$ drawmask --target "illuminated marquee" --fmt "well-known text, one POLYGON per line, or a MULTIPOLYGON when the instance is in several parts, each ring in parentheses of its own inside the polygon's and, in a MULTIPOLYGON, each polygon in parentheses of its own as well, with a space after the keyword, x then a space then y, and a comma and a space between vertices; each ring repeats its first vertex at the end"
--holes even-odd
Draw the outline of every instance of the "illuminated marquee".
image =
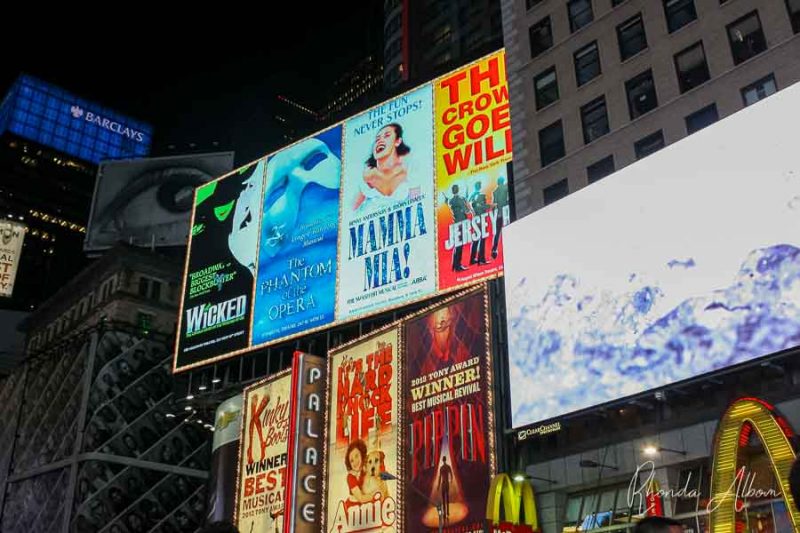
POLYGON ((741 481, 741 470, 737 468, 737 457, 739 448, 746 444, 752 430, 756 431, 769 457, 774 475, 786 504, 787 510, 795 530, 800 527, 800 514, 797 510, 789 486, 789 474, 795 455, 789 440, 793 433, 787 422, 777 414, 772 406, 761 400, 754 398, 743 398, 734 402, 728 409, 721 420, 715 438, 713 454, 714 460, 711 483, 710 530, 714 533, 736 533, 736 512, 742 510, 737 488, 741 481))

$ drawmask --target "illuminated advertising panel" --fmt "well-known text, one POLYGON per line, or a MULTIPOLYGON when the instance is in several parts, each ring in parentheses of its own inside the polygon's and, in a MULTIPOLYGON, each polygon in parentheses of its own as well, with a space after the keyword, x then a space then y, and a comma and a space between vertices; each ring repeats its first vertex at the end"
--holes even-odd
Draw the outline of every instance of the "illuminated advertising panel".
POLYGON ((16 81, 0 107, 0 135, 6 131, 62 152, 96 164, 105 159, 135 158, 149 155, 153 134, 152 127, 148 124, 131 118, 28 75, 21 75, 16 81))
POLYGON ((380 313, 503 274, 502 230, 509 216, 508 172, 511 154, 504 52, 500 51, 379 105, 197 189, 193 224, 189 245, 174 370, 178 372, 293 338, 316 330, 380 313), (228 266, 241 272, 235 277, 250 294, 216 294, 214 283, 228 280, 228 266), (215 206, 223 215, 242 203, 241 220, 213 220, 215 206), (208 200, 216 186, 225 191, 225 198, 208 200), (254 173, 243 186, 237 183, 243 172, 254 173), (242 298, 229 308, 221 296, 242 298))
POLYGON ((326 359, 295 351, 292 369, 292 401, 290 413, 290 428, 285 507, 284 533, 317 533, 321 526, 321 508, 322 466, 324 443, 324 434, 326 359))
POLYGON ((800 85, 792 86, 545 208, 512 224, 506 233, 506 279, 510 380, 513 426, 521 427, 736 365, 797 346, 800 335, 800 173, 793 132, 785 118, 800 111, 800 85))
POLYGON ((436 288, 436 279, 431 268, 435 263, 433 212, 433 167, 432 86, 425 85, 345 122, 345 148, 342 211, 339 254, 341 270, 338 307, 339 317, 346 318, 377 310, 432 294, 436 288))
POLYGON ((251 302, 255 272, 262 185, 266 160, 262 159, 238 170, 217 181, 213 181, 198 188, 195 197, 195 210, 192 225, 192 253, 188 255, 182 310, 179 320, 179 355, 184 361, 191 362, 230 351, 246 348, 249 344, 251 302))
POLYGON ((409 392, 404 399, 406 463, 404 470, 407 485, 405 515, 406 531, 438 531, 440 518, 435 504, 442 505, 442 532, 483 531, 487 496, 494 471, 491 363, 486 292, 479 291, 447 303, 404 324, 404 361, 409 392))
POLYGON ((510 222, 509 187, 508 179, 512 153, 509 99, 506 79, 504 54, 497 53, 436 81, 436 127, 438 208, 437 213, 439 272, 439 288, 443 289, 501 274, 503 270, 502 228, 510 222))
POLYGON ((290 372, 284 372, 279 375, 245 390, 243 408, 236 496, 236 525, 240 531, 283 531, 290 421, 290 410, 292 377, 290 372))
POLYGON ((397 480, 385 479, 384 472, 399 477, 399 436, 400 396, 402 389, 399 383, 399 328, 394 327, 348 345, 332 353, 329 362, 327 398, 325 478, 323 492, 323 531, 331 533, 349 533, 361 531, 400 531, 400 494, 397 480))
POLYGON ((192 192, 194 188, 233 170, 234 152, 222 152, 196 155, 114 161, 104 161, 100 164, 96 181, 87 233, 84 244, 84 251, 95 251, 111 248, 119 242, 142 246, 185 246, 189 235, 189 226, 192 207, 192 192))
POLYGON ((0 220, 0 297, 12 297, 14 285, 18 268, 24 240, 27 229, 26 225, 8 221, 0 220))
POLYGON ((331 323, 334 319, 336 280, 336 255, 341 163, 341 127, 337 126, 300 142, 271 156, 267 164, 264 191, 252 341, 254 345, 331 323))
POLYGON ((216 410, 215 415, 214 433, 212 443, 212 449, 207 511, 207 517, 209 522, 233 520, 234 511, 239 453, 239 441, 240 437, 243 395, 240 393, 222 402, 216 410))

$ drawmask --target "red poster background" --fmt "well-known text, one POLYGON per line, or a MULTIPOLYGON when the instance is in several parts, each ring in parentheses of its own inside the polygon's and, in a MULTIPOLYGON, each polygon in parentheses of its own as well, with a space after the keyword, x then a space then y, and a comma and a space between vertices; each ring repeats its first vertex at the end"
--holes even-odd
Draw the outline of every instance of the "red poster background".
POLYGON ((431 503, 443 502, 442 480, 444 463, 451 473, 448 491, 449 511, 444 530, 454 532, 483 531, 486 500, 493 470, 492 466, 489 388, 490 357, 487 351, 485 293, 481 291, 445 305, 406 324, 406 355, 408 392, 404 403, 406 418, 404 445, 408 447, 404 472, 407 480, 406 501, 406 527, 408 531, 437 531, 438 519, 435 507, 431 503), (449 397, 447 390, 433 391, 442 378, 452 378, 449 397), (435 405, 428 405, 428 399, 434 400, 435 405), (426 383, 431 386, 424 393, 426 383), (426 495, 429 502, 418 493, 426 495))

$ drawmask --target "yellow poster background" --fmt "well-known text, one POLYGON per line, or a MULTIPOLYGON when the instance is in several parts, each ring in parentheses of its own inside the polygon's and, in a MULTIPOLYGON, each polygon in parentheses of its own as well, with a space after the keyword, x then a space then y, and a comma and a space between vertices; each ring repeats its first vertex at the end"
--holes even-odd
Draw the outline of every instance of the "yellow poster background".
POLYGON ((291 373, 285 373, 280 377, 245 390, 237 480, 236 523, 240 532, 277 533, 283 531, 283 516, 285 496, 286 468, 290 414, 291 373))
POLYGON ((373 531, 390 532, 398 531, 399 510, 398 481, 381 479, 381 471, 400 478, 398 453, 400 392, 398 359, 399 355, 399 329, 393 328, 363 341, 346 347, 331 356, 329 364, 328 409, 326 420, 326 442, 327 446, 324 503, 324 531, 336 533, 359 531, 373 531))

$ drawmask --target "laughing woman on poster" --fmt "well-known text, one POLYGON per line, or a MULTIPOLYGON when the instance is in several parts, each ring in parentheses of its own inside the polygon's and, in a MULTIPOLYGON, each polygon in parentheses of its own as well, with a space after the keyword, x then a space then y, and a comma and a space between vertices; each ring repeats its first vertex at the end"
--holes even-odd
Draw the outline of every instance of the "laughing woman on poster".
POLYGON ((354 211, 366 206, 384 203, 388 205, 400 201, 407 199, 411 191, 408 181, 411 148, 403 142, 403 127, 397 123, 392 123, 380 129, 375 138, 372 149, 372 153, 366 162, 363 174, 363 181, 360 185, 353 207, 354 211))

